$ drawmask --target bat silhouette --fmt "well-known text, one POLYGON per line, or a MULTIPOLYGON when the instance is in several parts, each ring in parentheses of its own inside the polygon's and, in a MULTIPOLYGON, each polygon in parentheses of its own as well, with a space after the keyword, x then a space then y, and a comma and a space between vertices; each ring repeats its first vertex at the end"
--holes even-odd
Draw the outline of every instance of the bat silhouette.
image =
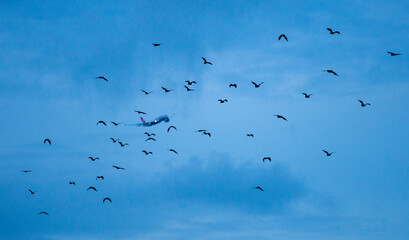
POLYGON ((260 84, 258 84, 252 81, 250 82, 256 87, 254 88, 258 88, 265 82, 261 82, 260 84))
POLYGON ((91 161, 99 160, 101 158, 98 157, 94 158, 90 156, 91 157, 87 157, 92 160, 91 161))
POLYGON ((154 154, 152 152, 148 152, 145 150, 141 151, 146 154, 144 155, 154 154))
POLYGON ((173 91, 173 89, 169 90, 164 87, 161 88, 166 92, 164 93, 167 93, 173 91))
POLYGON ((111 122, 114 126, 118 126, 118 125, 122 124, 122 122, 118 123, 111 121, 111 122))
POLYGON ((204 64, 207 64, 212 65, 212 63, 207 61, 203 56, 202 58, 204 62, 204 64))
POLYGON ((118 170, 125 170, 125 168, 113 165, 111 166, 115 168, 118 170))
POLYGON ((280 39, 283 38, 288 42, 288 39, 286 35, 285 34, 281 34, 278 38, 278 40, 282 40, 280 39))
POLYGON ((360 102, 361 106, 361 107, 370 106, 371 104, 369 103, 365 103, 361 100, 357 100, 360 102))
POLYGON ((403 55, 399 53, 395 53, 388 51, 387 53, 391 55, 389 56, 394 56, 403 55))
POLYGON ((119 143, 121 147, 123 147, 130 144, 126 143, 123 143, 119 141, 117 142, 119 143))
POLYGON ((98 77, 95 78, 97 79, 101 79, 106 81, 107 82, 108 82, 108 78, 107 80, 106 78, 102 76, 98 76, 98 77))
POLYGON ((330 73, 336 76, 339 76, 337 73, 332 70, 322 70, 322 71, 330 73))
POLYGON ((167 130, 168 133, 170 130, 171 128, 172 130, 172 128, 176 130, 178 129, 174 126, 170 126, 167 130))
POLYGON ((154 93, 152 92, 148 92, 144 90, 141 89, 142 92, 146 95, 151 94, 149 93, 154 93))
POLYGON ((106 126, 107 126, 105 122, 101 120, 102 121, 98 121, 97 124, 97 125, 101 123, 102 124, 106 126))
POLYGON ((177 154, 179 153, 173 149, 168 149, 168 150, 177 154))
POLYGON ((340 34, 340 32, 338 31, 334 31, 330 28, 327 28, 327 29, 331 35, 336 34, 340 34))
POLYGON ((144 112, 135 110, 133 111, 139 114, 147 114, 144 112))
POLYGON ((189 91, 193 91, 195 90, 188 87, 185 85, 184 86, 189 93, 189 91))
POLYGON ((305 97, 306 98, 310 98, 313 94, 302 93, 305 97))
POLYGON ((196 83, 197 82, 193 81, 186 80, 185 82, 189 85, 196 84, 196 83))
POLYGON ((280 115, 273 115, 276 116, 279 120, 280 118, 286 121, 288 120, 284 117, 280 115))
POLYGON ((95 187, 91 186, 87 189, 87 191, 91 189, 95 191, 97 191, 97 189, 95 187))
POLYGON ((329 153, 328 151, 324 150, 322 150, 326 155, 327 156, 329 157, 330 156, 334 153, 336 152, 333 152, 329 153))

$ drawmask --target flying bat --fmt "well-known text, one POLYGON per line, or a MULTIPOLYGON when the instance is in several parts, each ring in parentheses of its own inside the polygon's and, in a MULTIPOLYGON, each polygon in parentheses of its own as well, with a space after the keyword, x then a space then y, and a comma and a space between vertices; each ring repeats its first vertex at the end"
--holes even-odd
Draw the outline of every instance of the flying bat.
POLYGON ((107 82, 108 82, 108 78, 107 80, 104 76, 97 76, 99 77, 95 77, 95 79, 101 79, 106 81, 107 82))
POLYGON ((278 40, 282 40, 280 39, 283 38, 288 42, 288 39, 286 35, 285 34, 281 34, 278 38, 278 40))
POLYGON ((334 31, 330 28, 327 28, 327 29, 331 35, 337 34, 341 34, 340 33, 339 31, 334 31))

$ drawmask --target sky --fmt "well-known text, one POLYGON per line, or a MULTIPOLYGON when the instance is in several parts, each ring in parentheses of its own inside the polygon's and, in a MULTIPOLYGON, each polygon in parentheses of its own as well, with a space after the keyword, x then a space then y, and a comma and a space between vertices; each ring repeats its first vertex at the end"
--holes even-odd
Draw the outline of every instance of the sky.
POLYGON ((68 240, 121 239, 150 239, 154 240, 205 239, 354 240, 406 239, 409 234, 409 149, 406 145, 409 141, 409 95, 409 32, 409 3, 405 1, 257 1, 164 1, 0 1, 0 228, 0 239, 68 240), (109 122, 141 123, 136 110, 147 112, 145 119, 150 120, 167 113, 171 121, 150 127, 114 126, 109 122), (185 80, 197 81, 190 93, 184 89, 185 80), (146 141, 145 131, 156 134, 157 141, 146 141), (121 147, 109 137, 119 138, 130 146, 121 147), (199 129, 208 129, 210 137, 194 132, 199 129), (328 27, 340 31, 340 35, 329 35, 328 27), (340 77, 321 71, 329 68, 338 73, 340 77), (372 105, 361 108, 358 98, 372 105), (336 152, 328 158, 321 149, 336 152), (255 89, 251 82, 265 82, 255 89), (42 144, 45 138, 51 139, 52 145, 42 144), (161 86, 175 90, 165 94, 161 86), (283 115, 288 121, 275 118, 275 114, 283 115), (289 42, 277 38, 285 33, 289 42), (214 64, 203 64, 202 56, 214 64), (403 54, 390 57, 387 51, 403 54), (308 100, 302 92, 314 94, 308 100), (101 201, 106 197, 112 198, 112 203, 101 201), (109 82, 94 78, 103 75, 109 82), (229 88, 229 83, 237 83, 237 88, 229 88), (146 96, 140 89, 154 92, 146 96), (97 192, 86 190, 91 186, 97 188, 97 192), (146 157, 142 150, 153 151, 146 157), (217 99, 229 99, 221 105, 217 99), (166 131, 172 124, 178 129, 166 131), (261 161, 269 155, 273 161, 261 161), (127 170, 115 170, 113 164, 127 170), (88 156, 101 158, 92 162, 88 156), (253 187, 262 186, 264 193, 253 187), (107 126, 95 123, 104 120, 107 126), (163 43, 154 48, 151 43, 163 43), (105 180, 95 180, 102 174, 105 180), (37 191, 32 196, 27 189, 37 191), (38 215, 45 210, 49 215, 38 215), (175 149, 179 154, 166 150, 175 149))

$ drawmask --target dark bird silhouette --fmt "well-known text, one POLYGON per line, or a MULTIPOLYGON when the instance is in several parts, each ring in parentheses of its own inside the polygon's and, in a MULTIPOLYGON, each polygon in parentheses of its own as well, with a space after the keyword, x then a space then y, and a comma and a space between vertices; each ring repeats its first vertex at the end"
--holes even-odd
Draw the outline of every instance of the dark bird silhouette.
POLYGON ((94 158, 90 156, 91 157, 87 157, 92 160, 91 161, 99 160, 101 158, 98 157, 94 158))
POLYGON ((49 215, 47 212, 43 211, 39 213, 39 215, 44 214, 45 215, 49 215))
POLYGON ((207 64, 212 65, 212 63, 207 61, 203 56, 202 58, 204 62, 204 64, 207 64))
POLYGON ((122 124, 122 122, 118 123, 111 121, 111 122, 114 126, 118 126, 118 125, 122 124))
POLYGON ((283 38, 288 42, 288 39, 286 35, 285 34, 281 34, 278 38, 278 40, 282 40, 280 39, 283 38))
POLYGON ((173 149, 172 149, 168 149, 168 150, 177 154, 179 153, 175 150, 173 149))
POLYGON ((118 139, 110 138, 113 142, 114 143, 115 143, 119 140, 121 139, 118 139))
POLYGON ((95 78, 97 79, 101 79, 106 81, 107 82, 108 82, 108 78, 107 80, 106 78, 102 76, 98 76, 98 77, 95 78))
POLYGON ((394 56, 403 55, 399 53, 395 53, 388 51, 387 53, 391 55, 389 56, 394 56))
POLYGON ((261 82, 260 84, 258 84, 252 81, 250 82, 256 87, 254 88, 258 88, 265 82, 261 82))
POLYGON ((310 98, 313 94, 302 93, 305 97, 306 98, 310 98))
POLYGON ((171 131, 169 130, 173 128, 174 129, 177 131, 177 128, 176 127, 172 125, 173 126, 170 126, 167 130, 167 132, 171 131))
POLYGON ((219 102, 222 103, 228 102, 228 100, 227 99, 221 100, 223 99, 218 99, 219 102))
POLYGON ((357 100, 360 102, 361 106, 361 107, 370 106, 371 104, 369 103, 365 103, 361 100, 357 100))
POLYGON ((284 117, 280 115, 273 115, 279 119, 281 118, 282 119, 286 121, 288 120, 284 117))
POLYGON ((232 87, 237 88, 237 84, 230 84, 229 87, 230 89, 232 87))
POLYGON ((87 191, 91 189, 95 191, 97 191, 97 189, 95 187, 91 186, 87 189, 87 191))
POLYGON ((327 29, 331 35, 336 34, 340 34, 340 32, 338 31, 334 31, 330 28, 327 28, 327 29))
POLYGON ((194 131, 196 132, 206 132, 208 130, 201 129, 199 130, 194 131))
POLYGON ((184 86, 189 93, 189 91, 193 91, 195 90, 188 87, 185 85, 184 86))
POLYGON ((102 121, 98 121, 97 124, 97 125, 101 123, 102 124, 106 126, 107 126, 105 122, 101 120, 102 121))
POLYGON ((330 156, 334 153, 336 152, 333 152, 329 153, 328 151, 324 150, 322 150, 326 155, 327 156, 329 157, 330 156))
POLYGON ((142 92, 146 95, 151 94, 149 93, 154 93, 152 92, 148 92, 144 90, 141 89, 142 92))
POLYGON ((144 141, 148 141, 151 140, 154 141, 158 141, 154 138, 150 137, 144 141))
POLYGON ((189 85, 196 84, 196 81, 192 81, 186 80, 185 82, 189 85))
POLYGON ((271 163, 271 157, 265 157, 261 160, 264 162, 266 161, 264 160, 269 160, 271 163))
POLYGON ((247 137, 253 137, 254 139, 254 135, 252 134, 247 134, 247 137))
POLYGON ((173 91, 173 89, 169 90, 163 87, 162 88, 165 92, 166 93, 173 91))
POLYGON ((149 137, 152 136, 156 136, 156 134, 155 133, 151 133, 151 134, 147 132, 143 133, 145 134, 149 137))
POLYGON ((153 43, 152 45, 155 47, 159 47, 162 43, 153 43))
POLYGON ((103 199, 103 203, 106 201, 108 201, 112 203, 112 200, 109 198, 107 197, 103 199))
POLYGON ((323 72, 327 72, 332 74, 336 76, 339 76, 337 73, 332 70, 322 70, 323 72))
POLYGON ((118 170, 125 170, 125 168, 113 165, 111 166, 115 168, 118 170))
POLYGON ((32 195, 36 193, 38 191, 33 191, 29 189, 28 190, 31 194, 32 195))
POLYGON ((260 187, 258 186, 253 188, 258 189, 263 192, 265 191, 260 187))
POLYGON ((33 171, 29 170, 24 170, 21 172, 25 173, 29 173, 33 171))
POLYGON ((130 144, 126 143, 123 143, 119 141, 117 142, 119 143, 121 147, 123 147, 130 144))
POLYGON ((69 184, 71 185, 75 185, 75 182, 70 181, 69 184))
POLYGON ((51 144, 50 138, 49 140, 48 138, 43 141, 44 144, 48 142, 50 146, 51 144))
POLYGON ((102 176, 97 176, 96 179, 97 181, 99 179, 104 180, 104 177, 102 176))
POLYGON ((203 132, 204 135, 209 135, 207 136, 211 137, 211 133, 209 132, 203 132))
POLYGON ((139 114, 147 114, 144 112, 135 110, 133 111, 139 114))
POLYGON ((148 152, 145 150, 141 151, 146 154, 144 155, 154 154, 150 151, 151 152, 148 152))

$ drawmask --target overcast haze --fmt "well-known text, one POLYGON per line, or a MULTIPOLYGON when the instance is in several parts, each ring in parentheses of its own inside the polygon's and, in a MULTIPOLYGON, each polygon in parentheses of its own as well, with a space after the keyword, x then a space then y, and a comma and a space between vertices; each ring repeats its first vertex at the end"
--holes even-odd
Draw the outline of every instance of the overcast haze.
POLYGON ((327 1, 71 1, 0 1, 0 239, 79 240, 108 239, 200 239, 359 240, 406 239, 409 234, 409 134, 409 40, 409 2, 403 1, 327 1), (113 126, 110 122, 141 123, 135 110, 144 111, 146 121, 168 113, 171 121, 150 127, 113 126), (185 80, 197 81, 191 93, 184 88, 185 80), (145 131, 156 133, 156 142, 146 141, 145 131), (119 138, 130 145, 122 148, 109 137, 119 138), (193 132, 199 129, 210 130, 212 137, 193 132), (340 31, 340 35, 330 35, 326 27, 340 31), (329 68, 338 73, 340 77, 321 71, 329 68), (372 106, 361 107, 358 99, 369 102, 372 106), (322 149, 337 152, 327 158, 322 149), (284 32, 289 42, 276 39, 284 32), (275 118, 275 114, 284 115, 289 121, 275 118), (391 58, 386 51, 402 53, 391 58), (303 92, 314 93, 309 99, 304 98, 303 92), (51 139, 52 145, 43 144, 45 137, 51 139), (161 86, 175 90, 165 94, 161 86), (264 84, 255 89, 251 81, 264 84), (124 167, 125 171, 113 169, 112 165, 124 167), (202 64, 204 57, 214 65, 202 64), (108 126, 95 125, 102 119, 108 126), (88 156, 101 157, 94 163, 88 156), (166 129, 171 125, 177 126, 177 131, 166 129), (228 87, 230 83, 237 83, 237 89, 228 87), (154 92, 146 96, 140 89, 154 92), (86 191, 92 185, 99 191, 86 191), (145 157, 144 149, 154 153, 145 157), (112 203, 101 201, 110 196, 112 203), (229 99, 221 105, 217 99, 229 99), (273 161, 261 161, 268 155, 273 161), (105 76, 109 82, 94 77, 105 76), (32 196, 27 189, 38 191, 32 196), (37 215, 44 210, 50 215, 37 215), (163 43, 154 48, 151 43, 163 43), (171 147, 180 154, 169 152, 171 147), (105 180, 95 179, 102 174, 105 180), (253 132, 254 138, 245 136, 253 132))

